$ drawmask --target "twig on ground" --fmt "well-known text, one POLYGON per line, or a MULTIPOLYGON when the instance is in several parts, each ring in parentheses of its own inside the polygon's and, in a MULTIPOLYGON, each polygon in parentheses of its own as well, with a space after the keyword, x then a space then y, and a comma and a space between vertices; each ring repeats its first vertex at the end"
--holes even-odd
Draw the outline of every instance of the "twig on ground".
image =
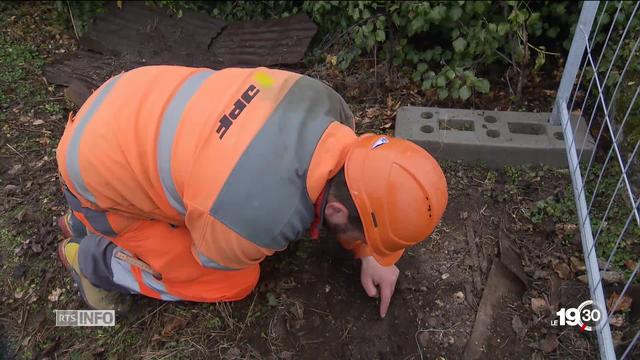
POLYGON ((348 325, 346 330, 340 339, 339 342, 342 342, 348 334, 353 324, 353 323, 350 322, 348 325))
POLYGON ((446 329, 437 329, 433 328, 427 329, 419 329, 414 335, 415 340, 418 347, 418 349, 421 360, 424 360, 422 349, 422 347, 419 342, 418 338, 418 334, 425 332, 440 332, 438 333, 448 332, 454 330, 454 328, 458 326, 460 324, 459 322, 455 324, 446 329))
POLYGON ((249 318, 250 316, 257 297, 258 292, 256 291, 253 299, 249 309, 245 318, 245 320, 236 338, 235 343, 237 344, 249 320, 249 318))
POLYGON ((11 145, 10 144, 6 144, 9 148, 19 156, 24 159, 24 156, 11 145))

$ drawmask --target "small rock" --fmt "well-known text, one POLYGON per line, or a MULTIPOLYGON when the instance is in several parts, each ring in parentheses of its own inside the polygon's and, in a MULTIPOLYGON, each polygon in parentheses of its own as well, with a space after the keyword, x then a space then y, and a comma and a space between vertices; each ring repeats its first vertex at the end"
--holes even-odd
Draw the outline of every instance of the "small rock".
POLYGON ((325 291, 326 293, 330 292, 331 288, 331 287, 328 283, 325 287, 325 291))
POLYGON ((441 279, 443 280, 447 279, 450 275, 448 273, 444 273, 443 275, 442 273, 441 279))
POLYGON ((34 121, 33 120, 32 125, 40 125, 44 124, 44 121, 39 119, 34 121))
POLYGON ((547 310, 548 309, 548 305, 545 299, 541 298, 532 298, 531 301, 531 307, 534 312, 539 313, 547 310))
POLYGON ((464 302, 465 298, 465 296, 463 292, 461 291, 459 291, 454 294, 454 299, 456 303, 460 304, 464 302))

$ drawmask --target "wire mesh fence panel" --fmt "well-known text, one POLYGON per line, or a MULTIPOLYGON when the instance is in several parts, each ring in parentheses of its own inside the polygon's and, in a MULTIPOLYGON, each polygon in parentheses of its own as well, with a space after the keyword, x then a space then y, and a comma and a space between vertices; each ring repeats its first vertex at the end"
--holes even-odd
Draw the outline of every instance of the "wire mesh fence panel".
POLYGON ((628 359, 640 356, 638 344, 640 337, 640 324, 631 322, 631 293, 640 292, 640 156, 640 53, 640 2, 584 2, 558 92, 551 121, 562 124, 577 211, 577 220, 580 228, 591 299, 604 315, 595 328, 601 357, 605 359, 628 359), (580 117, 588 129, 589 136, 576 136, 579 123, 570 119, 580 117), (593 141, 596 150, 589 154, 583 150, 587 141, 593 141))

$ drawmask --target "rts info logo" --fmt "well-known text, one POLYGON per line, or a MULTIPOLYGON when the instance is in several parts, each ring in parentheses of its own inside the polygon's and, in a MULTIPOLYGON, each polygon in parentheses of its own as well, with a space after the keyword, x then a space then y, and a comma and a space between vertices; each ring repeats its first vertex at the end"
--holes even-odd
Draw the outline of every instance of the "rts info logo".
POLYGON ((587 300, 579 305, 578 308, 562 308, 555 314, 560 318, 551 321, 551 326, 574 326, 579 327, 580 332, 589 331, 593 331, 602 318, 602 312, 592 300, 587 300))

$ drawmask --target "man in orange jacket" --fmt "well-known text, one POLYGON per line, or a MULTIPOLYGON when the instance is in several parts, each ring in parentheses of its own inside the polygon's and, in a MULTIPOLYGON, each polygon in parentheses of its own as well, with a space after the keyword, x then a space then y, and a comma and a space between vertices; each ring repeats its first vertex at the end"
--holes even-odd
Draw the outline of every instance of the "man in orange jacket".
POLYGON ((368 295, 381 298, 380 315, 385 317, 399 273, 395 265, 405 248, 424 240, 436 227, 447 205, 446 177, 435 160, 423 149, 405 140, 370 134, 356 136, 351 112, 342 98, 322 82, 294 73, 264 68, 215 70, 172 66, 146 66, 113 77, 94 92, 75 116, 71 116, 56 152, 63 191, 72 211, 59 222, 68 238, 59 245, 59 257, 72 275, 89 307, 101 309, 125 309, 127 294, 140 294, 159 299, 209 302, 241 300, 251 292, 259 279, 259 263, 267 256, 284 249, 307 230, 317 239, 319 226, 325 224, 345 248, 352 250, 362 261, 361 284, 368 295))

